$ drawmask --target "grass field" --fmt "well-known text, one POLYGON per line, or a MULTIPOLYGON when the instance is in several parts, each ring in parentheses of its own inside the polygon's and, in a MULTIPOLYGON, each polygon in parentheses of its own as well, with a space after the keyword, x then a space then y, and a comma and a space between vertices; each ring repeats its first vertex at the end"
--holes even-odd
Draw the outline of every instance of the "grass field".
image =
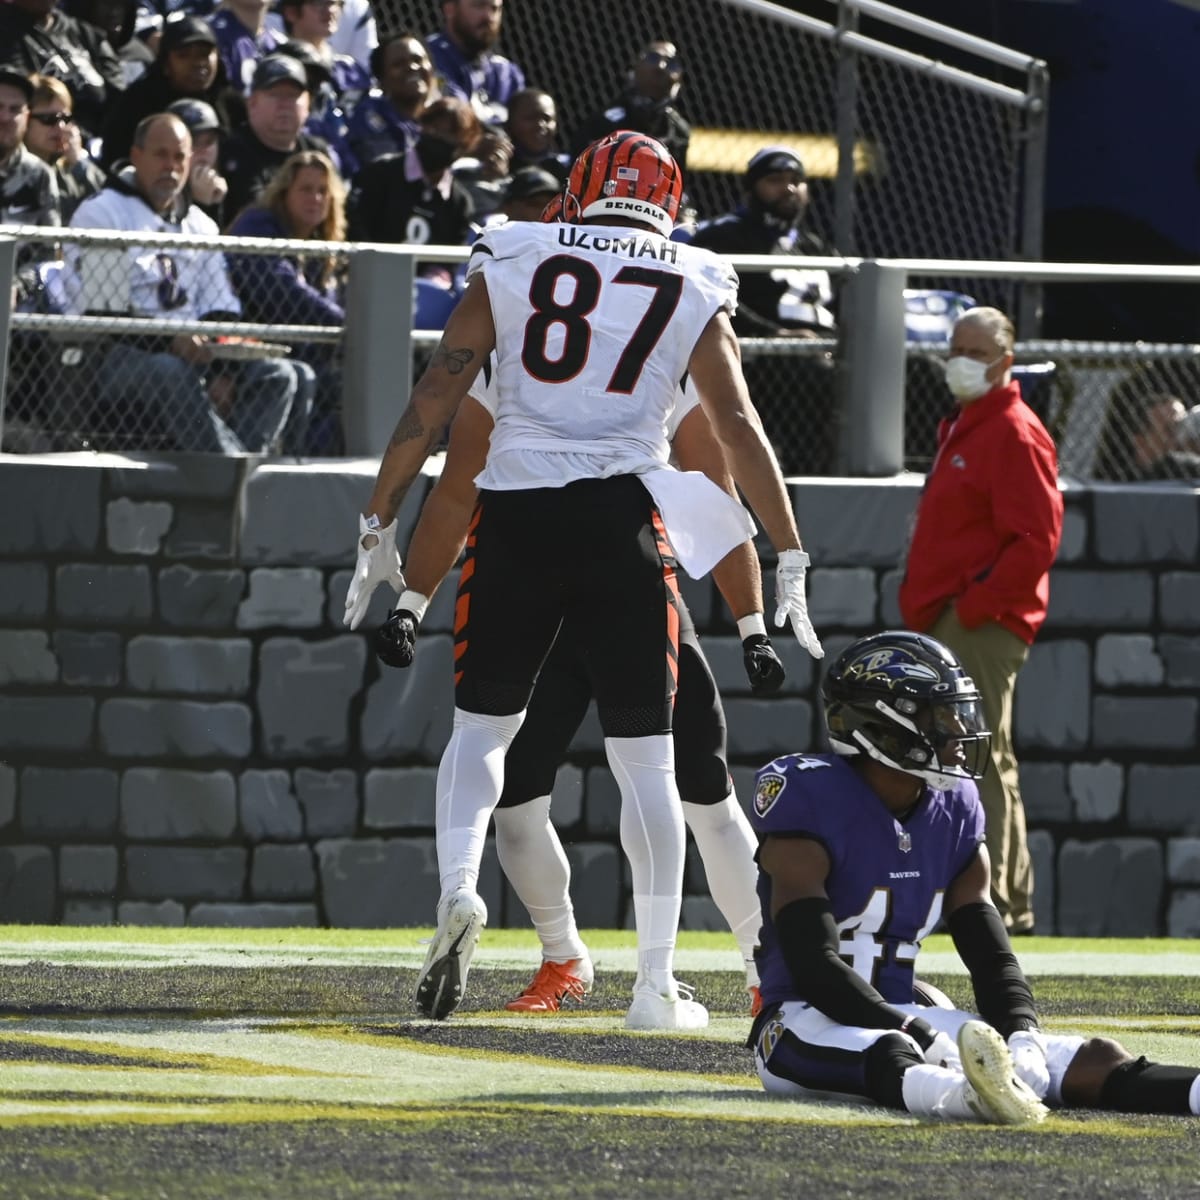
MULTIPOLYGON (((1061 1111, 1033 1130, 934 1125, 870 1107, 766 1099, 743 1043, 749 1026, 737 955, 726 935, 684 934, 676 974, 694 984, 713 1017, 709 1030, 688 1034, 629 1034, 622 1026, 634 965, 632 934, 603 931, 586 934, 599 973, 586 1006, 541 1019, 506 1013, 502 1003, 522 988, 538 958, 531 933, 486 931, 462 1009, 443 1024, 416 1018, 410 1001, 429 930, 359 931, 144 930, 0 927, 0 1196, 36 1200, 155 1198, 460 1197, 875 1197, 1200 1197, 1200 1120, 1061 1111)), ((1108 1034, 1154 1059, 1200 1065, 1200 946, 1180 941, 1105 942, 1031 938, 1018 946, 1051 1030, 1108 1034)), ((945 937, 934 937, 921 954, 921 973, 967 1007, 970 988, 945 937)))

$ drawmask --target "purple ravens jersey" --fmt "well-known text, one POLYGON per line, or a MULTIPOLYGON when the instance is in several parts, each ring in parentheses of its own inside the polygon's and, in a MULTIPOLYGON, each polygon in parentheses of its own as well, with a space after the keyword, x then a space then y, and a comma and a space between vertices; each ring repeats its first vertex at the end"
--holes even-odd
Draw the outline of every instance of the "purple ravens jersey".
POLYGON ((471 105, 480 121, 486 124, 502 124, 507 117, 507 106, 511 95, 525 87, 525 76, 521 68, 503 56, 491 51, 485 51, 470 59, 443 33, 433 33, 424 40, 443 95, 463 100, 471 105))
POLYGON ((387 154, 404 153, 415 144, 420 132, 418 124, 397 112, 388 99, 379 92, 371 92, 359 100, 348 120, 348 142, 358 165, 364 166, 387 154))
MULTIPOLYGON (((975 782, 964 780, 945 792, 928 786, 914 811, 901 824, 848 761, 838 755, 793 755, 776 759, 758 772, 750 820, 760 839, 769 834, 810 837, 823 845, 831 864, 825 887, 840 934, 840 952, 844 960, 891 1004, 912 1003, 914 964, 921 941, 940 923, 944 891, 972 860, 984 838, 984 816, 975 782)), ((770 915, 770 878, 760 871, 758 888, 764 916, 758 962, 764 1004, 807 999, 785 963, 770 915)))
POLYGON ((259 59, 277 49, 283 39, 267 26, 257 35, 250 29, 229 9, 221 9, 210 18, 209 24, 217 43, 218 51, 227 79, 237 92, 248 95, 255 70, 259 59))

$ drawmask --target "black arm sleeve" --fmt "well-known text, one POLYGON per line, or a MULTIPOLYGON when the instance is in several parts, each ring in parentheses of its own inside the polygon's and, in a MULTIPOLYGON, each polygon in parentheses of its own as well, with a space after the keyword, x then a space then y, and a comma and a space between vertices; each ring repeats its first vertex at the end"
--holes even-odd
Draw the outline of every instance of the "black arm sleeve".
POLYGON ((829 1018, 844 1025, 872 1029, 904 1030, 924 1049, 935 1039, 933 1029, 920 1018, 911 1017, 890 1005, 882 995, 848 966, 838 953, 839 937, 828 898, 815 897, 791 901, 775 915, 774 922, 782 952, 800 996, 829 1018))
POLYGON ((980 901, 959 906, 948 918, 948 927, 957 950, 970 974, 979 1014, 1006 1038, 1014 1031, 1040 1028, 1032 992, 1013 952, 1007 931, 998 912, 992 904, 980 901))

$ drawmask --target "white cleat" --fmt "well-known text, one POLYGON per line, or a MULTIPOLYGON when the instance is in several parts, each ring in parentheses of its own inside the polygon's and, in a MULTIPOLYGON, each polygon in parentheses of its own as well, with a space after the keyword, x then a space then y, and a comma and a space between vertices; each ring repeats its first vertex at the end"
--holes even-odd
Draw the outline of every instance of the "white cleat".
POLYGON ((1016 1076, 1008 1047, 998 1031, 981 1021, 967 1021, 959 1030, 957 1041, 967 1084, 964 1094, 964 1101, 981 1120, 992 1123, 1011 1125, 1042 1122, 1048 1114, 1048 1110, 1031 1088, 1016 1076))
POLYGON ((670 989, 665 995, 648 983, 638 983, 634 989, 633 1000, 625 1018, 625 1028, 633 1030, 693 1030, 707 1028, 710 1018, 705 1007, 693 999, 694 990, 687 985, 672 981, 670 989))
POLYGON ((439 906, 437 928, 418 979, 416 993, 416 1004, 422 1015, 435 1020, 443 1020, 457 1008, 463 998, 471 959, 487 918, 486 906, 480 897, 468 889, 459 888, 449 894, 439 906))

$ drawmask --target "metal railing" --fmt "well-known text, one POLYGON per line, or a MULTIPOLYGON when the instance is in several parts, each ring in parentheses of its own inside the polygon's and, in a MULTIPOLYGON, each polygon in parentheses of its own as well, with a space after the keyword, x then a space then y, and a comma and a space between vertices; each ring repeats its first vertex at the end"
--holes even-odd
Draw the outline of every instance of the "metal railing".
MULTIPOLYGON (((934 430, 949 403, 937 364, 945 342, 913 340, 906 332, 911 281, 976 281, 979 303, 988 303, 994 282, 1031 281, 1051 287, 1062 283, 1192 285, 1200 283, 1200 267, 1143 265, 815 257, 803 259, 804 267, 828 271, 839 283, 839 328, 835 339, 747 338, 740 340, 751 391, 788 474, 884 476, 906 469, 924 470, 932 456, 934 430)), ((149 321, 118 314, 85 316, 62 312, 17 312, 0 303, 2 345, 41 338, 69 347, 137 334, 216 333, 280 343, 321 345, 340 354, 340 413, 348 455, 376 455, 386 443, 406 400, 408 387, 441 335, 438 329, 414 329, 416 271, 425 263, 464 263, 466 247, 338 245, 233 238, 187 239, 161 235, 18 229, 15 238, 0 239, 0 295, 10 297, 16 246, 74 241, 86 246, 185 248, 237 254, 309 254, 333 250, 345 261, 345 326, 297 326, 274 323, 149 321)), ((1024 339, 1016 347, 1019 364, 1042 364, 1028 376, 1029 398, 1057 440, 1062 474, 1078 479, 1122 477, 1121 447, 1134 445, 1144 399, 1162 394, 1177 395, 1189 409, 1200 396, 1200 346, 1024 339)), ((736 256, 729 261, 741 272, 779 269, 779 256, 736 256)), ((69 389, 36 379, 34 389, 54 400, 76 400, 69 389)), ((9 401, 15 366, 0 374, 0 398, 9 401)), ((153 440, 137 446, 129 448, 163 448, 153 440)))

